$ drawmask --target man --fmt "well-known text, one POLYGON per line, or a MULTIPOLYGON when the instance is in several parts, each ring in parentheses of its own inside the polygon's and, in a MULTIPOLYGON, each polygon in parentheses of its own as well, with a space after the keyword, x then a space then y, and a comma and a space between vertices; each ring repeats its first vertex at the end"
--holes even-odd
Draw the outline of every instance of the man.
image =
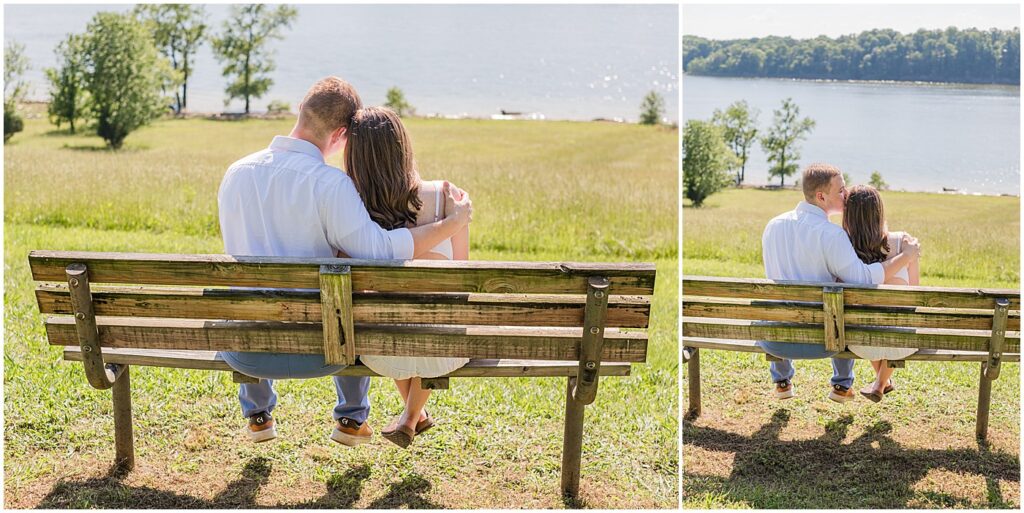
MULTIPOLYGON (((471 219, 472 205, 468 196, 445 184, 448 218, 412 229, 384 230, 371 220, 349 177, 342 170, 325 164, 325 159, 343 149, 347 141, 349 123, 362 102, 352 86, 338 77, 328 77, 314 84, 300 104, 298 119, 289 136, 275 136, 269 147, 233 163, 223 178, 218 195, 219 218, 226 253, 234 255, 308 257, 334 257, 339 250, 354 258, 383 259, 409 259, 426 252, 461 229, 471 219)), ((248 434, 253 441, 260 442, 276 438, 276 428, 271 412, 277 404, 272 379, 318 377, 333 374, 344 366, 326 366, 322 355, 221 352, 222 357, 235 370, 261 379, 258 384, 241 384, 239 398, 244 416, 249 419, 248 434)), ((338 400, 332 414, 336 422, 330 439, 351 447, 369 441, 372 431, 367 420, 369 377, 334 377, 338 400)))
MULTIPOLYGON (((763 259, 767 278, 774 280, 814 282, 832 282, 838 279, 845 283, 880 284, 892 276, 920 251, 917 240, 909 237, 903 240, 903 253, 883 263, 865 264, 860 260, 843 228, 830 222, 828 216, 843 213, 846 196, 845 180, 838 168, 827 164, 811 164, 802 172, 802 186, 805 199, 798 204, 795 210, 781 214, 767 224, 762 237, 763 259)), ((770 363, 770 372, 775 385, 775 396, 780 399, 788 399, 794 396, 792 380, 795 371, 791 359, 810 359, 830 357, 837 353, 827 351, 823 345, 759 341, 758 345, 768 353, 784 360, 770 363)), ((829 399, 842 403, 855 398, 852 391, 854 359, 832 358, 834 372, 829 399)))

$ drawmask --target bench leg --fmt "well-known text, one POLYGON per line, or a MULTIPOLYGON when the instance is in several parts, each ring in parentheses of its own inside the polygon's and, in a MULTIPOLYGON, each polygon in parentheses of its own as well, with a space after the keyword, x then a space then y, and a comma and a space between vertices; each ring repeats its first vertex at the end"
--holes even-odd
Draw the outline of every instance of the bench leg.
POLYGON ((580 475, 583 430, 584 410, 585 406, 573 398, 573 390, 575 386, 576 377, 569 377, 567 382, 566 399, 566 412, 563 443, 561 489, 563 495, 574 499, 578 496, 580 475))
POLYGON ((689 406, 687 414, 688 418, 697 418, 701 413, 701 393, 700 370, 700 349, 696 348, 691 348, 691 355, 688 361, 688 386, 689 406))
POLYGON ((981 373, 979 381, 979 391, 976 430, 976 435, 979 440, 986 440, 990 406, 992 380, 987 378, 985 374, 987 363, 981 363, 981 373))
POLYGON ((134 468, 134 453, 129 368, 125 366, 123 373, 117 378, 112 387, 115 440, 115 465, 126 471, 134 468))

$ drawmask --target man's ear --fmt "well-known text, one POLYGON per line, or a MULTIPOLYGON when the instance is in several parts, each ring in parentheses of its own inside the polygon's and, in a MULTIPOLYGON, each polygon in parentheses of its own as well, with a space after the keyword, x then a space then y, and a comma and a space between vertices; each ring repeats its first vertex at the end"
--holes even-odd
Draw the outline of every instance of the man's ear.
POLYGON ((347 127, 340 127, 331 133, 331 142, 335 143, 346 139, 347 135, 347 127))

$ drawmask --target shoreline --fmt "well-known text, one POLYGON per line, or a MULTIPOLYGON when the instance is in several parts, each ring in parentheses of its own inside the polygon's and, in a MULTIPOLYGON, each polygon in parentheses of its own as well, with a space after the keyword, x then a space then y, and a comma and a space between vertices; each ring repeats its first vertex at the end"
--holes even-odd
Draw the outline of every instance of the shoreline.
MULTIPOLYGON (((995 193, 975 192, 959 189, 930 190, 922 190, 896 189, 888 188, 881 191, 882 193, 891 192, 919 194, 931 194, 951 196, 967 196, 990 197, 1007 197, 1020 198, 1019 189, 1017 194, 1005 193, 995 193)), ((747 189, 752 190, 775 191, 784 190, 788 191, 799 192, 796 186, 791 184, 783 187, 777 185, 759 184, 745 184, 741 185, 728 187, 732 189, 747 189)))
POLYGON ((977 89, 981 88, 992 89, 998 88, 1005 89, 1020 89, 1020 84, 984 83, 944 82, 900 80, 843 79, 819 78, 777 77, 693 74, 685 71, 681 74, 683 80, 688 75, 693 77, 710 78, 744 79, 751 80, 768 80, 819 83, 855 84, 866 85, 882 85, 899 86, 938 87, 966 89, 977 89))
MULTIPOLYGON (((430 113, 408 116, 409 118, 430 119, 461 120, 514 121, 545 121, 591 123, 597 122, 630 125, 641 125, 638 121, 620 117, 606 117, 600 116, 589 119, 572 119, 550 118, 540 112, 505 112, 483 116, 478 116, 463 114, 430 113)), ((277 120, 298 116, 296 112, 270 113, 265 111, 245 113, 239 112, 227 112, 188 111, 178 114, 171 112, 164 115, 163 119, 204 119, 222 121, 233 121, 246 119, 277 120)), ((20 106, 29 108, 30 112, 21 112, 22 116, 27 119, 41 119, 47 117, 46 106, 51 102, 43 100, 25 100, 18 102, 20 106)), ((678 122, 664 119, 657 126, 678 128, 678 122)))

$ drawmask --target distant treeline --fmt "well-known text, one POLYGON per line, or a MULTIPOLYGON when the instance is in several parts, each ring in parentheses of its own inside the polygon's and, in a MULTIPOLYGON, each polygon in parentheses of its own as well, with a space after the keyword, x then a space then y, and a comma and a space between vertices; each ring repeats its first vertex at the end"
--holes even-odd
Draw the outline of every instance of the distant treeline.
POLYGON ((877 29, 835 38, 821 36, 811 39, 772 36, 760 38, 717 41, 694 36, 683 36, 683 71, 694 75, 850 80, 876 80, 1019 84, 1020 68, 1020 30, 982 30, 949 28, 942 30, 920 30, 906 35, 890 29, 877 29))

